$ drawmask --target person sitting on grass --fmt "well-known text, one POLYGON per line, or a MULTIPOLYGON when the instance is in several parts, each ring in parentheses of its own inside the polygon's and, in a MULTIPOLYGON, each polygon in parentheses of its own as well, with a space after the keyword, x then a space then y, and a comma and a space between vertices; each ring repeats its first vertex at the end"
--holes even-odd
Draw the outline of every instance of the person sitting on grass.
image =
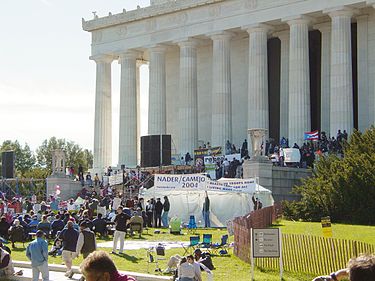
POLYGON ((194 281, 195 273, 195 269, 193 265, 191 263, 187 262, 187 258, 185 257, 183 257, 180 261, 179 265, 178 266, 178 281, 194 281))
POLYGON ((15 242, 23 242, 24 240, 24 230, 18 219, 15 219, 12 226, 10 227, 9 232, 10 239, 12 243, 12 247, 15 248, 15 242))
POLYGON ((15 272, 13 266, 10 254, 5 250, 1 248, 0 249, 0 278, 12 276, 15 272))
POLYGON ((375 280, 375 255, 361 255, 356 258, 352 258, 348 263, 348 267, 337 271, 332 273, 328 276, 321 276, 317 277, 312 281, 332 281, 345 280, 349 279, 351 281, 366 281, 375 280))
POLYGON ((102 251, 95 251, 90 254, 87 257, 81 264, 80 269, 83 275, 87 281, 136 281, 135 277, 124 275, 119 273, 114 263, 111 258, 106 252, 102 251))

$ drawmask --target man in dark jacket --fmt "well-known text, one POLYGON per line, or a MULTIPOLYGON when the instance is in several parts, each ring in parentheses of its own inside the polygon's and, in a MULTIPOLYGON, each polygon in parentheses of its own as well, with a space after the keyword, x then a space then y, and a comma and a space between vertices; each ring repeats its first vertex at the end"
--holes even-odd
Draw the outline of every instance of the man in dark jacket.
POLYGON ((94 232, 97 233, 98 233, 102 236, 106 236, 107 234, 107 225, 106 221, 102 218, 102 214, 100 212, 97 216, 97 218, 93 220, 94 232))
POLYGON ((161 216, 163 209, 163 205, 160 200, 162 199, 158 198, 157 199, 157 200, 155 204, 155 223, 154 227, 161 227, 161 216))
POLYGON ((83 221, 80 225, 80 231, 77 242, 76 251, 76 255, 78 255, 82 252, 83 258, 86 258, 90 253, 95 251, 97 247, 96 246, 96 240, 94 232, 91 231, 86 221, 83 221))
POLYGON ((170 208, 170 203, 167 196, 164 196, 163 213, 161 218, 163 226, 164 227, 168 228, 169 226, 168 219, 168 215, 170 208))
POLYGON ((56 238, 55 237, 58 231, 60 231, 64 229, 64 223, 61 219, 61 217, 58 213, 55 218, 56 219, 52 221, 51 226, 51 234, 52 238, 56 238))
POLYGON ((64 260, 67 270, 65 276, 69 277, 70 279, 73 275, 72 266, 72 261, 76 256, 76 250, 78 238, 79 234, 77 230, 74 229, 74 224, 72 221, 68 221, 66 229, 65 227, 61 233, 60 232, 59 238, 62 239, 63 245, 62 259, 64 260))

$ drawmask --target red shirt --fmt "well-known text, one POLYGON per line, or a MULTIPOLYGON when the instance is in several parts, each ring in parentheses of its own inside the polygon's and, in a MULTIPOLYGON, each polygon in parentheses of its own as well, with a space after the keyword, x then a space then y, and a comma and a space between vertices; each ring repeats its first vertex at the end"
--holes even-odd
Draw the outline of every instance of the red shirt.
POLYGON ((136 279, 134 277, 125 275, 120 273, 117 270, 111 277, 110 281, 136 281, 136 279))

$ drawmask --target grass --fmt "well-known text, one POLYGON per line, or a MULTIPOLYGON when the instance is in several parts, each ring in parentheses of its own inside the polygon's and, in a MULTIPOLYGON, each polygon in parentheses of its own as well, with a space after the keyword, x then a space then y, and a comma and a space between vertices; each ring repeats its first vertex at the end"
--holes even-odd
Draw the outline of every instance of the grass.
MULTIPOLYGON (((214 280, 248 280, 251 278, 250 265, 237 258, 233 253, 233 249, 229 249, 229 256, 213 256, 213 262, 216 268, 214 271, 214 280)), ((138 250, 127 250, 123 256, 115 255, 111 255, 117 267, 121 270, 140 272, 147 273, 147 252, 145 248, 138 250)), ((333 224, 333 237, 338 238, 356 240, 375 244, 375 237, 373 234, 375 231, 375 227, 338 224, 333 224)), ((280 227, 283 233, 290 233, 312 235, 322 236, 321 223, 297 222, 283 220, 273 227, 280 227)), ((154 229, 149 229, 148 234, 143 234, 141 240, 154 241, 189 241, 190 234, 176 235, 171 235, 165 231, 159 234, 154 234, 154 229)), ((256 281, 268 281, 279 280, 279 271, 266 270, 257 268, 254 275, 256 281)), ((293 281, 304 281, 311 280, 315 277, 307 274, 284 272, 284 280, 293 281)), ((213 234, 213 242, 220 242, 221 235, 226 234, 226 229, 198 229, 197 234, 209 233, 213 234)), ((12 250, 12 256, 13 260, 27 260, 24 248, 17 248, 12 250)), ((171 249, 166 251, 166 259, 175 254, 184 255, 184 250, 180 248, 178 249, 171 249)), ((62 263, 61 257, 49 257, 49 263, 60 264, 62 263)), ((155 263, 149 265, 149 272, 155 275, 155 263)), ((82 261, 82 255, 79 258, 74 260, 74 265, 78 266, 82 261)), ((167 260, 162 260, 159 264, 162 269, 166 268, 167 260)), ((140 240, 137 235, 133 238, 128 238, 125 240, 140 240)), ((98 244, 113 239, 98 240, 98 244)), ((111 248, 99 248, 109 253, 111 248)), ((229 238, 229 242, 233 242, 233 236, 229 238)), ((207 280, 205 274, 203 274, 203 280, 207 280)), ((21 247, 22 243, 17 243, 17 246, 21 247)))
MULTIPOLYGON (((334 238, 360 241, 371 244, 375 244, 375 226, 354 225, 342 224, 332 224, 333 239, 334 238)), ((316 222, 306 222, 292 221, 282 220, 274 227, 280 227, 282 232, 288 234, 303 234, 308 235, 323 236, 322 231, 321 223, 316 222)))

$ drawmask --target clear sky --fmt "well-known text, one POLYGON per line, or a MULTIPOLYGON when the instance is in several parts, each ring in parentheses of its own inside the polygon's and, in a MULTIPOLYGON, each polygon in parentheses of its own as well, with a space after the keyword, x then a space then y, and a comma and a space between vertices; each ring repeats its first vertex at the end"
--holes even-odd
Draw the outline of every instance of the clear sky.
MULTIPOLYGON (((149 5, 149 0, 0 0, 0 118, 1 122, 0 139, 1 144, 5 139, 18 140, 21 144, 28 143, 34 151, 44 140, 53 136, 73 141, 85 148, 93 149, 93 140, 95 89, 95 63, 89 60, 91 38, 89 33, 82 30, 81 18, 92 19, 94 10, 100 16, 122 12, 123 8, 130 10, 136 9, 137 5, 144 7, 149 5)), ((113 118, 113 164, 117 164, 118 152, 119 86, 120 68, 116 61, 112 64, 113 118)), ((143 99, 147 90, 147 68, 141 68, 142 79, 141 92, 143 99)), ((145 120, 143 116, 142 127, 142 134, 146 131, 145 120)), ((142 117, 147 108, 143 108, 142 117)))

